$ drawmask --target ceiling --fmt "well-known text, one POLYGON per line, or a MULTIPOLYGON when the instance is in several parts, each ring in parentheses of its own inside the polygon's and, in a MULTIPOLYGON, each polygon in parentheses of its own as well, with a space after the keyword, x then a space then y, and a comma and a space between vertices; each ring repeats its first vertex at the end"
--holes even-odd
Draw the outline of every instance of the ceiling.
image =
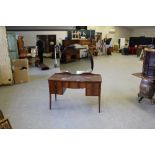
POLYGON ((75 26, 6 26, 6 30, 9 31, 64 31, 71 30, 75 30, 75 26))
MULTIPOLYGON (((76 26, 6 26, 6 30, 9 31, 68 31, 75 30, 76 28, 76 26)), ((120 26, 123 27, 130 29, 134 29, 149 28, 155 28, 155 26, 120 26)))
POLYGON ((132 29, 136 29, 139 28, 137 29, 144 28, 155 28, 155 26, 124 26, 124 27, 132 29))

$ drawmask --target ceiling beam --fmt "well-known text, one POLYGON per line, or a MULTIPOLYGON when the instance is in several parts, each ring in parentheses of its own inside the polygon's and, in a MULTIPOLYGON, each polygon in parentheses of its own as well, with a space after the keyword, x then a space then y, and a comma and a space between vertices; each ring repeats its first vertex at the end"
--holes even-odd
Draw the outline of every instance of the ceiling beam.
POLYGON ((6 26, 6 30, 9 31, 65 31, 74 30, 77 28, 74 26, 6 26))

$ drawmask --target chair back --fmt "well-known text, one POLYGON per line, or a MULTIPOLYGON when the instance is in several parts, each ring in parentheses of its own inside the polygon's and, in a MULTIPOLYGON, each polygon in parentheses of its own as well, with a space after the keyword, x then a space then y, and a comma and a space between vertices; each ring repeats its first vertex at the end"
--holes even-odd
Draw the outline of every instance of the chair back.
POLYGON ((0 111, 0 120, 4 119, 4 116, 1 110, 0 111))

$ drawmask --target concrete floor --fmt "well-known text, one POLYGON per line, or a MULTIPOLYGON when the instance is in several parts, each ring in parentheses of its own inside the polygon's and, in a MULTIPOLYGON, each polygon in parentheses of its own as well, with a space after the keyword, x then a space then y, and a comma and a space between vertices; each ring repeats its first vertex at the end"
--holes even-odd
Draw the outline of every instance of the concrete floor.
POLYGON ((98 113, 98 97, 86 97, 84 89, 68 89, 63 96, 58 96, 58 100, 55 102, 53 99, 53 109, 49 111, 48 80, 49 76, 60 69, 55 69, 51 63, 51 59, 45 60, 50 66, 50 70, 42 71, 35 67, 31 67, 29 71, 30 78, 30 82, 21 84, 17 84, 12 86, 0 86, 0 108, 3 112, 5 116, 9 118, 13 128, 20 129, 26 129, 30 128, 34 129, 49 128, 81 128, 85 129, 94 128, 92 129, 98 128, 105 129, 120 128, 128 129, 133 128, 138 129, 143 128, 155 128, 155 105, 151 105, 149 100, 144 99, 140 105, 137 101, 137 94, 139 90, 140 78, 135 77, 130 74, 137 72, 141 72, 142 68, 142 63, 135 55, 125 56, 118 53, 114 53, 110 56, 100 56, 94 57, 95 67, 93 73, 98 73, 102 75, 102 79, 101 108, 101 113, 98 113))

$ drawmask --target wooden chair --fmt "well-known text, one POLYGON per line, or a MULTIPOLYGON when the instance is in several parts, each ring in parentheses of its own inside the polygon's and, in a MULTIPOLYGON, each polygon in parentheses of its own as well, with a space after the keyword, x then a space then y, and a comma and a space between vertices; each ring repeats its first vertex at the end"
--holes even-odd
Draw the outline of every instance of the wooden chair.
POLYGON ((12 129, 12 127, 8 119, 7 118, 5 119, 0 120, 0 129, 12 129))
POLYGON ((12 129, 12 127, 8 119, 6 118, 4 118, 4 116, 1 110, 0 111, 0 129, 12 129))
POLYGON ((18 38, 17 42, 19 55, 19 58, 24 59, 22 58, 27 58, 28 51, 24 46, 23 36, 21 35, 19 35, 18 38))
POLYGON ((4 119, 4 116, 1 110, 0 111, 0 120, 4 119))

